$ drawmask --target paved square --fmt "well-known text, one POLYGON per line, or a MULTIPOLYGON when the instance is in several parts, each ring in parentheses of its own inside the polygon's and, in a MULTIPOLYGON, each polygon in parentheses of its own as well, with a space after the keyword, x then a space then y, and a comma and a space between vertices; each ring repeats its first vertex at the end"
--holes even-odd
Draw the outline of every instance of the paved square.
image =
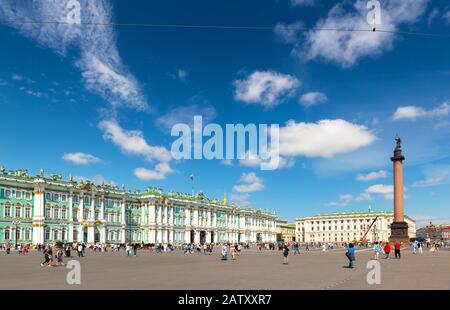
POLYGON ((371 250, 357 252, 356 269, 343 268, 348 264, 343 249, 322 252, 317 250, 289 256, 289 265, 283 265, 281 251, 266 251, 260 252, 251 249, 246 251, 234 261, 221 261, 217 251, 211 255, 196 254, 186 255, 178 252, 159 254, 148 251, 140 251, 137 257, 126 257, 123 252, 115 253, 96 253, 88 250, 86 257, 80 259, 81 265, 81 285, 68 285, 65 280, 69 270, 64 267, 47 268, 39 266, 43 259, 43 255, 34 251, 24 257, 14 252, 7 256, 4 251, 0 252, 0 289, 189 289, 193 290, 198 289, 450 289, 450 251, 445 250, 435 253, 412 254, 407 250, 403 251, 401 260, 392 259, 388 260, 381 259, 381 285, 367 285, 366 277, 369 270, 365 267, 372 255, 371 250))

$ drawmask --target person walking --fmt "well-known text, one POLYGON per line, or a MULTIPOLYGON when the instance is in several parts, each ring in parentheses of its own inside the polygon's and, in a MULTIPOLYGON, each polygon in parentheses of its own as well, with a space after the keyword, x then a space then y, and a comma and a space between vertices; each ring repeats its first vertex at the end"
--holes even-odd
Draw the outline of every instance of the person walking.
POLYGON ((129 256, 131 251, 131 248, 129 242, 126 246, 126 256, 129 256))
POLYGON ((353 269, 354 267, 355 255, 355 251, 354 244, 352 243, 350 243, 347 249, 346 255, 349 261, 349 263, 348 268, 353 269))
POLYGON ((417 244, 418 248, 419 254, 423 254, 423 246, 422 242, 418 242, 418 246, 417 244))
POLYGON ((223 244, 221 252, 221 259, 222 261, 226 261, 227 259, 227 254, 228 250, 226 244, 223 244))
POLYGON ((386 242, 385 246, 384 247, 385 259, 389 259, 390 251, 391 253, 391 248, 389 242, 386 242))
POLYGON ((373 248, 374 254, 374 259, 377 260, 379 259, 379 256, 382 251, 383 251, 381 247, 378 242, 375 242, 375 244, 373 248))
POLYGON ((45 249, 44 250, 44 262, 41 263, 41 265, 42 267, 46 265, 49 267, 52 267, 51 263, 52 255, 51 247, 49 246, 45 249))
POLYGON ((138 244, 136 242, 133 246, 133 254, 135 258, 137 255, 138 248, 138 244))
POLYGON ((289 248, 286 243, 283 248, 283 264, 286 265, 288 264, 288 262, 289 248))
POLYGON ((78 258, 83 257, 83 247, 81 243, 79 243, 77 247, 77 256, 80 257, 78 258))
POLYGON ((400 259, 401 257, 401 251, 400 253, 401 248, 401 244, 398 242, 397 241, 394 245, 395 257, 396 259, 400 259))
POLYGON ((57 266, 65 266, 65 264, 63 262, 63 250, 61 246, 59 249, 58 247, 58 250, 56 254, 57 262, 57 266))
POLYGON ((11 250, 11 245, 9 241, 6 243, 6 254, 9 255, 11 250))

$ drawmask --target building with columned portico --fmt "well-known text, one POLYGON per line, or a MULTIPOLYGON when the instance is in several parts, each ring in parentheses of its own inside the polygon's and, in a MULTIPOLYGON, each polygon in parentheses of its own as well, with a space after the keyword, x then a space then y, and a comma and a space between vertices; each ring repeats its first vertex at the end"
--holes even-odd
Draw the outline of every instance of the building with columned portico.
POLYGON ((29 242, 34 244, 52 242, 118 243, 133 242, 156 244, 170 244, 224 242, 276 242, 276 216, 273 212, 240 207, 225 200, 211 199, 201 192, 195 195, 170 192, 166 193, 161 189, 150 187, 143 191, 127 191, 125 187, 106 184, 97 185, 89 181, 76 181, 71 177, 67 180, 63 180, 61 175, 46 176, 42 169, 38 175, 32 177, 27 170, 6 171, 4 167, 0 167, 0 244, 4 243, 8 240, 12 243, 20 243, 29 242))

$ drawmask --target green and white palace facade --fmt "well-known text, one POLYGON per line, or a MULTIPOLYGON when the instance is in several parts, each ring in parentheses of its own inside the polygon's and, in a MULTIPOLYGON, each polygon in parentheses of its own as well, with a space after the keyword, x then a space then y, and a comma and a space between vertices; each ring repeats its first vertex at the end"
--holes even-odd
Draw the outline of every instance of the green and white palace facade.
POLYGON ((160 189, 151 187, 144 191, 127 191, 125 188, 107 184, 97 185, 89 181, 62 180, 61 175, 51 175, 47 177, 41 169, 40 175, 30 176, 27 170, 6 171, 4 167, 0 167, 0 245, 9 240, 12 244, 29 242, 33 244, 60 242, 108 243, 112 244, 134 242, 149 244, 166 244, 236 242, 248 243, 276 241, 276 215, 266 210, 256 210, 248 208, 241 208, 224 200, 210 199, 202 193, 194 195, 173 192, 165 193, 160 189))

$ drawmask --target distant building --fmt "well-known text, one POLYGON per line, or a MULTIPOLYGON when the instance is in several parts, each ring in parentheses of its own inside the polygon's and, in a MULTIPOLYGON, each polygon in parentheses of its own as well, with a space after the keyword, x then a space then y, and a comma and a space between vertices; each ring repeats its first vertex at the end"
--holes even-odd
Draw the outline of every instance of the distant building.
POLYGON ((418 238, 429 239, 435 241, 450 241, 450 225, 448 224, 434 225, 430 222, 430 224, 425 227, 421 228, 417 230, 417 236, 418 238))
POLYGON ((277 242, 292 242, 296 240, 295 227, 295 223, 290 223, 290 224, 285 220, 278 219, 277 222, 277 231, 276 238, 277 242))
MULTIPOLYGON (((296 240, 300 242, 345 242, 360 241, 367 231, 365 238, 368 242, 383 241, 388 241, 390 234, 390 225, 394 219, 394 212, 378 212, 369 210, 368 212, 351 212, 341 213, 321 214, 313 216, 298 218, 296 220, 296 240)), ((415 237, 416 233, 415 226, 415 220, 405 215, 405 221, 409 224, 408 233, 411 238, 415 237)))

